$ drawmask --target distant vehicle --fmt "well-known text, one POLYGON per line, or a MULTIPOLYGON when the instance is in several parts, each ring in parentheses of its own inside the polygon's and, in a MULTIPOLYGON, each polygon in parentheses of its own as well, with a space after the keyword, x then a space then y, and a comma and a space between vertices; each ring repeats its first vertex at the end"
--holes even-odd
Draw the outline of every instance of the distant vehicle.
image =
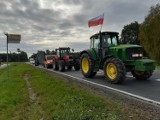
MULTIPOLYGON (((66 70, 67 67, 67 70, 71 70, 73 66, 76 71, 79 70, 80 70, 79 58, 79 54, 77 53, 71 52, 69 47, 62 47, 64 48, 60 48, 56 49, 56 54, 54 58, 53 65, 53 70, 60 70, 62 72, 66 70)), ((74 51, 73 48, 72 51, 74 51)))
POLYGON ((38 51, 35 62, 35 66, 41 65, 47 68, 52 68, 52 64, 54 56, 55 55, 46 55, 44 51, 38 51))
POLYGON ((35 64, 35 62, 34 58, 30 58, 29 61, 31 64, 35 64))
POLYGON ((54 55, 45 55, 45 58, 43 62, 43 66, 46 68, 52 68, 54 66, 52 66, 54 55))
POLYGON ((43 51, 38 51, 37 54, 35 61, 35 66, 42 65, 43 65, 43 64, 45 57, 45 52, 43 51))

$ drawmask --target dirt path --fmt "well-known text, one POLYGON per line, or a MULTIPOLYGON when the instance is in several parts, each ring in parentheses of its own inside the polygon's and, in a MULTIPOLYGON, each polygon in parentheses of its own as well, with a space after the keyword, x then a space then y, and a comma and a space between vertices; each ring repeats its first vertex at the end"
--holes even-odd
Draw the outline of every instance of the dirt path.
POLYGON ((29 75, 27 74, 25 74, 24 79, 26 83, 27 89, 28 87, 29 100, 29 104, 27 108, 26 107, 26 112, 24 118, 26 120, 36 119, 40 120, 44 120, 43 115, 43 111, 39 103, 38 98, 36 95, 36 94, 32 88, 32 87, 29 80, 29 75))

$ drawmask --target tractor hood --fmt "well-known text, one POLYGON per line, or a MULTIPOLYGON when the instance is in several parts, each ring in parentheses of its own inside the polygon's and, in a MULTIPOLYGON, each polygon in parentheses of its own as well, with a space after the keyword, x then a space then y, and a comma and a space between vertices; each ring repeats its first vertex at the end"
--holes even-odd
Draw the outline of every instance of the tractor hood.
POLYGON ((123 61, 130 60, 141 59, 143 56, 143 49, 140 45, 126 44, 127 45, 122 44, 120 45, 114 46, 110 46, 108 50, 109 50, 108 52, 112 55, 116 57, 117 56, 123 61))
POLYGON ((120 49, 133 48, 138 47, 142 47, 140 45, 128 44, 121 44, 116 46, 112 46, 109 48, 113 49, 111 48, 116 49, 114 48, 120 49))

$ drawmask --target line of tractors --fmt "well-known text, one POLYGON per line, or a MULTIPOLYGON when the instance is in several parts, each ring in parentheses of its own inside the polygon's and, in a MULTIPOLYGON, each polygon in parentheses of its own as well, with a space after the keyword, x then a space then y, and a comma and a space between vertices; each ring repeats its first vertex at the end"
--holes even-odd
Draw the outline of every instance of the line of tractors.
POLYGON ((155 69, 155 61, 143 56, 144 51, 143 50, 142 46, 138 45, 128 44, 120 44, 119 37, 119 33, 117 32, 100 32, 96 34, 95 34, 90 37, 90 49, 84 50, 78 53, 76 53, 69 48, 70 47, 65 47, 56 49, 56 54, 52 55, 45 55, 45 52, 41 51, 38 51, 37 56, 35 60, 35 64, 36 66, 40 64, 47 68, 51 67, 54 70, 58 70, 62 72, 66 70, 70 70, 74 67, 75 70, 77 71, 81 69, 81 71, 84 77, 89 78, 93 78, 99 70, 103 70, 104 71, 104 75, 107 81, 114 84, 123 82, 126 76, 127 71, 128 72, 132 72, 131 73, 136 79, 141 80, 146 80, 151 77, 153 72, 155 69))

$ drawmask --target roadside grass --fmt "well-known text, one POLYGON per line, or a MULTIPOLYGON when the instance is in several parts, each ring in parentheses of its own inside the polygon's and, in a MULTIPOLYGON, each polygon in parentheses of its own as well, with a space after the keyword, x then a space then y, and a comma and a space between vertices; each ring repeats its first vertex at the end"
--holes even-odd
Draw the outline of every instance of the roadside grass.
POLYGON ((64 120, 62 119, 69 120, 94 120, 92 119, 99 120, 126 120, 131 118, 128 114, 126 107, 120 103, 116 103, 113 101, 109 99, 108 100, 104 100, 103 98, 96 95, 83 89, 77 85, 73 84, 70 82, 62 80, 59 79, 62 79, 58 77, 47 73, 46 71, 41 70, 37 70, 37 68, 34 68, 30 66, 28 66, 31 70, 27 72, 30 76, 30 81, 34 90, 36 90, 37 95, 40 101, 39 102, 43 109, 43 111, 45 111, 43 115, 45 119, 60 120, 64 120))
POLYGON ((25 69, 26 68, 22 68, 18 66, 20 65, 13 64, 15 65, 10 65, 12 66, 10 70, 10 77, 9 81, 7 78, 6 69, 5 68, 1 69, 0 70, 0 120, 17 120, 23 118, 25 107, 27 105, 28 95, 26 91, 26 89, 24 81, 22 81, 23 77, 23 73, 25 69), (17 68, 18 67, 18 70, 17 68))
POLYGON ((10 78, 8 81, 6 78, 6 69, 0 69, 0 120, 17 120, 21 119, 28 120, 38 120, 42 118, 45 120, 131 120, 136 120, 144 116, 141 116, 141 111, 138 116, 137 113, 140 111, 136 110, 136 114, 130 112, 134 111, 121 102, 118 102, 110 98, 106 99, 95 94, 80 87, 80 86, 73 83, 68 80, 62 79, 62 77, 58 77, 57 75, 51 74, 43 70, 41 70, 30 65, 23 63, 14 63, 10 65, 10 78), (36 94, 36 104, 29 101, 28 89, 25 82, 24 77, 27 73, 28 77, 28 80, 31 84, 32 88, 36 94))
POLYGON ((158 70, 160 70, 160 65, 157 65, 156 68, 158 70))

